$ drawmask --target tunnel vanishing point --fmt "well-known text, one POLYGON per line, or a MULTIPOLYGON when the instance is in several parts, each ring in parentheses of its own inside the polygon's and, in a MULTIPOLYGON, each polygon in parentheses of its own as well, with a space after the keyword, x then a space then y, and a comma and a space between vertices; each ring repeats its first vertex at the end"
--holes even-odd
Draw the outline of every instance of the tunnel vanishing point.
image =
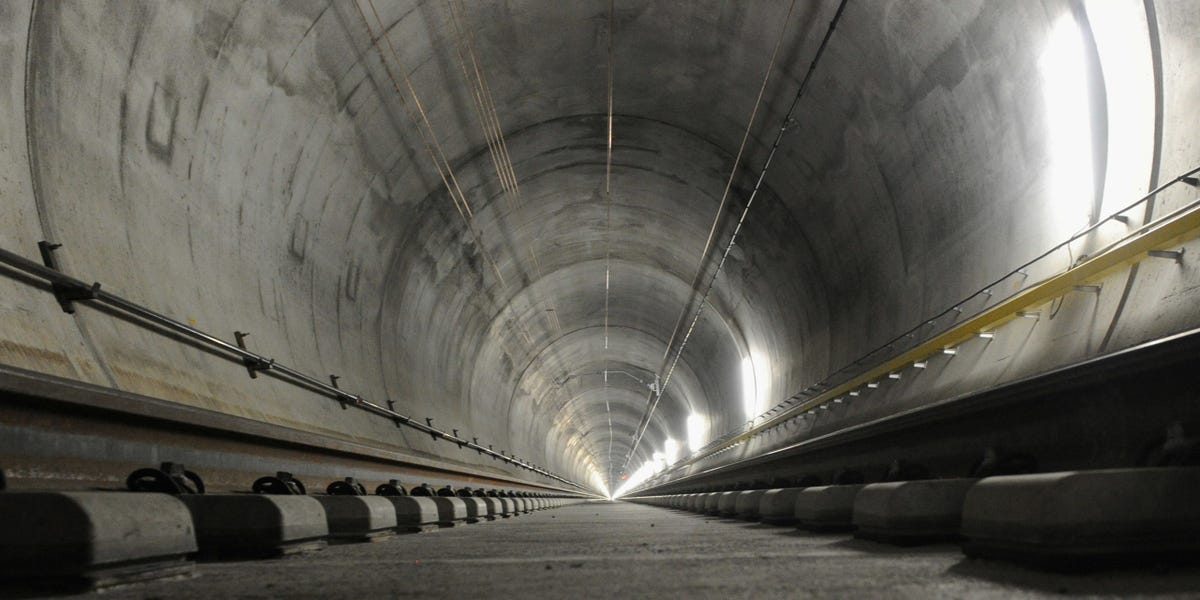
MULTIPOLYGON (((766 490, 972 480, 958 496, 953 536, 971 546, 970 519, 1034 528, 1050 474, 1116 477, 1100 485, 1117 507, 1083 524, 1061 524, 1072 564, 1094 552, 1176 559, 1199 549, 1200 323, 1200 4, 1189 0, 1037 0, 489 1, 435 0, 155 1, 12 0, 0 4, 0 481, 0 518, 22 520, 34 510, 22 494, 97 499, 96 515, 161 513, 125 487, 177 494, 203 553, 207 519, 194 496, 270 490, 329 495, 444 488, 469 499, 516 497, 626 511, 656 504, 734 516, 740 494, 764 517, 766 490), (1130 525, 1135 504, 1159 517, 1130 525), (1170 529, 1189 532, 1191 542, 1154 537, 1170 529)), ((129 548, 101 559, 102 534, 81 535, 91 559, 20 562, 44 549, 35 526, 19 542, 0 536, 0 575, 81 573, 146 558, 129 548)), ((1043 556, 1048 532, 994 543, 1003 557, 1043 556)), ((510 502, 477 501, 482 514, 510 502)))

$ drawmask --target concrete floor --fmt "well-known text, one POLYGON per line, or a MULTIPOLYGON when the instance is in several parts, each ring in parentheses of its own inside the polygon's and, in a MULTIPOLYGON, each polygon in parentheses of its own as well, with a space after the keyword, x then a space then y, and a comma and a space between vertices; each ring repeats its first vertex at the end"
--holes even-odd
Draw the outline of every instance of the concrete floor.
POLYGON ((106 598, 420 597, 582 598, 808 597, 1001 598, 1076 595, 1149 595, 1173 597, 1200 597, 1200 567, 1162 572, 1146 569, 1087 575, 1060 575, 1036 572, 1000 563, 966 560, 954 545, 904 549, 858 541, 844 535, 816 535, 792 529, 740 522, 627 503, 592 502, 494 522, 405 536, 378 543, 335 546, 311 555, 278 560, 202 563, 194 579, 153 583, 109 590, 101 595, 106 598))

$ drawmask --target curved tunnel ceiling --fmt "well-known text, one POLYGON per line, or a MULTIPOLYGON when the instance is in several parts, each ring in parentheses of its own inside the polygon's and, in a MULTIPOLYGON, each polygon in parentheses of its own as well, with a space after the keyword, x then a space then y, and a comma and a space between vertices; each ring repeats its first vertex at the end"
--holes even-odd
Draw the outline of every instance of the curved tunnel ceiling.
MULTIPOLYGON (((63 238, 88 239, 97 230, 124 232, 124 241, 74 261, 83 270, 138 257, 138 267, 113 274, 115 288, 143 290, 147 301, 231 330, 237 321, 268 321, 274 331, 255 340, 282 349, 279 357, 349 372, 408 411, 454 423, 578 481, 616 483, 651 395, 649 387, 679 344, 681 316, 696 309, 693 281, 707 282, 837 2, 737 2, 646 3, 597 1, 476 3, 311 1, 271 5, 249 2, 90 4, 39 3, 32 19, 28 81, 30 157, 45 228, 63 238), (781 43, 739 166, 734 163, 777 39, 781 43), (62 199, 74 189, 91 190, 77 201, 96 215, 85 227, 62 199), (732 186, 709 256, 700 256, 732 172, 732 186), (609 41, 613 104, 611 172, 608 157, 609 41), (156 244, 186 238, 187 252, 158 253, 156 244), (490 145, 485 126, 496 122, 504 140, 490 145), (176 273, 170 291, 152 284, 163 273, 176 273), (480 85, 486 85, 488 111, 476 112, 480 85)), ((1062 237, 1065 226, 1034 226, 1049 190, 1038 56, 1055 22, 1079 7, 1068 0, 1013 3, 851 2, 697 326, 628 466, 635 469, 672 439, 686 446, 688 416, 701 415, 709 438, 784 398, 1062 237), (758 398, 745 406, 746 373, 758 398), (997 226, 1008 234, 974 235, 997 226)), ((94 344, 103 349, 106 329, 92 324, 94 344)))

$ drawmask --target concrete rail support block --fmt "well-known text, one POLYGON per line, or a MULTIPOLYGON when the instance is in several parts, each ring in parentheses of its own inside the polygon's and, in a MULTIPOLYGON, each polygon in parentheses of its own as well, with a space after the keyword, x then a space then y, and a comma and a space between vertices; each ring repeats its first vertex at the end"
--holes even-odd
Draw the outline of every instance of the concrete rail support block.
POLYGON ((714 503, 712 503, 709 514, 732 517, 734 513, 737 491, 727 491, 718 493, 714 503))
POLYGON ((377 496, 357 496, 343 495, 321 496, 314 496, 324 508, 331 541, 350 542, 372 541, 393 535, 397 526, 397 517, 394 504, 385 497, 377 496))
POLYGON ((739 519, 751 521, 755 521, 760 519, 760 503, 767 490, 760 489, 742 491, 737 495, 735 503, 735 516, 739 519))
POLYGON ((482 518, 491 521, 500 517, 502 512, 501 504, 498 498, 490 497, 476 497, 477 502, 481 505, 480 513, 482 518))
POLYGON ((911 545, 957 539, 959 532, 964 501, 968 491, 979 479, 957 479, 925 480, 881 483, 867 485, 855 497, 853 512, 853 523, 856 529, 854 537, 904 545, 911 545))
POLYGON ((187 575, 192 571, 192 564, 184 558, 198 548, 191 516, 186 507, 173 496, 161 494, 138 494, 118 492, 4 492, 0 496, 0 579, 7 583, 15 579, 38 586, 45 584, 85 589, 167 576, 187 575))
POLYGON ((864 485, 856 484, 853 485, 840 485, 818 486, 806 488, 797 495, 793 514, 799 526, 813 531, 850 531, 853 527, 853 511, 855 498, 864 485))
POLYGON ((437 526, 445 528, 452 527, 464 521, 468 518, 466 506, 462 499, 457 497, 439 497, 435 496, 430 498, 434 503, 438 512, 437 526))
POLYGON ((438 528, 439 514, 436 504, 431 497, 395 496, 388 496, 387 499, 391 502, 395 509, 397 525, 397 531, 411 533, 429 531, 438 528))
POLYGON ((794 487, 796 488, 778 488, 765 491, 759 502, 759 515, 762 523, 773 525, 794 525, 797 521, 795 514, 796 498, 805 488, 794 487))
POLYGON ((469 524, 476 523, 485 518, 486 507, 474 497, 460 497, 466 513, 466 517, 463 521, 469 524))
POLYGON ((711 492, 706 495, 702 508, 700 512, 707 514, 717 514, 718 510, 719 500, 721 496, 724 492, 711 492))
POLYGON ((504 518, 509 518, 515 516, 515 509, 511 498, 505 497, 497 497, 501 511, 500 515, 504 518))
POLYGON ((238 556, 275 556, 319 549, 325 546, 329 530, 324 508, 314 497, 293 495, 229 494, 181 495, 193 519, 200 552, 207 555, 238 556))
POLYGON ((967 538, 963 550, 968 556, 1006 559, 1054 569, 1083 570, 1133 562, 1156 561, 1174 562, 1200 560, 1200 467, 1095 470, 984 478, 966 494, 961 532, 967 538))
POLYGON ((723 492, 718 502, 718 514, 723 517, 731 518, 735 516, 736 512, 736 503, 741 491, 723 492))

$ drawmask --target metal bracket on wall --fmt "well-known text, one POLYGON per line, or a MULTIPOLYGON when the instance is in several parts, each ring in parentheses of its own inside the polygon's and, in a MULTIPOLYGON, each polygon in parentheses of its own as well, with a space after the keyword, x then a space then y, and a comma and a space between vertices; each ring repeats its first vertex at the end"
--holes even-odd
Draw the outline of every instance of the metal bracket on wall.
MULTIPOLYGON (((82 285, 77 285, 56 281, 51 283, 52 292, 63 311, 69 314, 75 314, 74 302, 82 300, 94 300, 100 288, 100 282, 95 282, 89 287, 82 285)), ((58 263, 53 252, 63 245, 47 241, 39 241, 38 246, 44 265, 53 271, 60 272, 58 263)))
MULTIPOLYGON (((331 374, 329 377, 330 381, 330 385, 334 388, 340 390, 337 382, 341 377, 336 375, 331 374)), ((343 410, 347 410, 347 398, 344 396, 339 396, 337 400, 343 410)))
POLYGON ((1178 251, 1166 250, 1151 250, 1147 251, 1148 257, 1168 259, 1172 260, 1178 264, 1182 264, 1186 249, 1181 247, 1178 251))
MULTIPOLYGON (((246 357, 242 359, 250 378, 257 379, 257 371, 265 371, 271 369, 275 359, 262 360, 258 358, 246 357)), ((250 335, 248 332, 235 331, 234 333, 237 346, 241 349, 249 351, 245 344, 244 339, 250 335)))
MULTIPOLYGON (((448 434, 431 427, 432 419, 427 420, 427 426, 421 426, 417 420, 395 412, 393 401, 387 400, 387 408, 341 390, 336 386, 253 352, 247 348, 244 340, 249 334, 241 331, 235 332, 236 345, 185 323, 102 289, 98 282, 91 284, 61 272, 52 251, 62 246, 43 240, 39 245, 43 264, 0 247, 0 265, 14 269, 0 269, 0 276, 14 277, 43 291, 52 291, 63 310, 69 314, 74 312, 74 301, 91 300, 135 324, 164 335, 181 337, 200 346, 218 350, 220 355, 243 364, 251 378, 257 378, 258 371, 266 371, 277 380, 338 401, 344 406, 348 405, 391 420, 397 427, 408 426, 430 434, 435 441, 442 438, 459 443, 448 434), (16 276, 19 271, 49 285, 26 281, 24 277, 16 276)), ((544 476, 581 489, 579 485, 549 472, 538 472, 544 476)), ((477 443, 460 442, 460 446, 483 450, 477 443)), ((490 446, 488 452, 493 459, 497 458, 490 446)))

